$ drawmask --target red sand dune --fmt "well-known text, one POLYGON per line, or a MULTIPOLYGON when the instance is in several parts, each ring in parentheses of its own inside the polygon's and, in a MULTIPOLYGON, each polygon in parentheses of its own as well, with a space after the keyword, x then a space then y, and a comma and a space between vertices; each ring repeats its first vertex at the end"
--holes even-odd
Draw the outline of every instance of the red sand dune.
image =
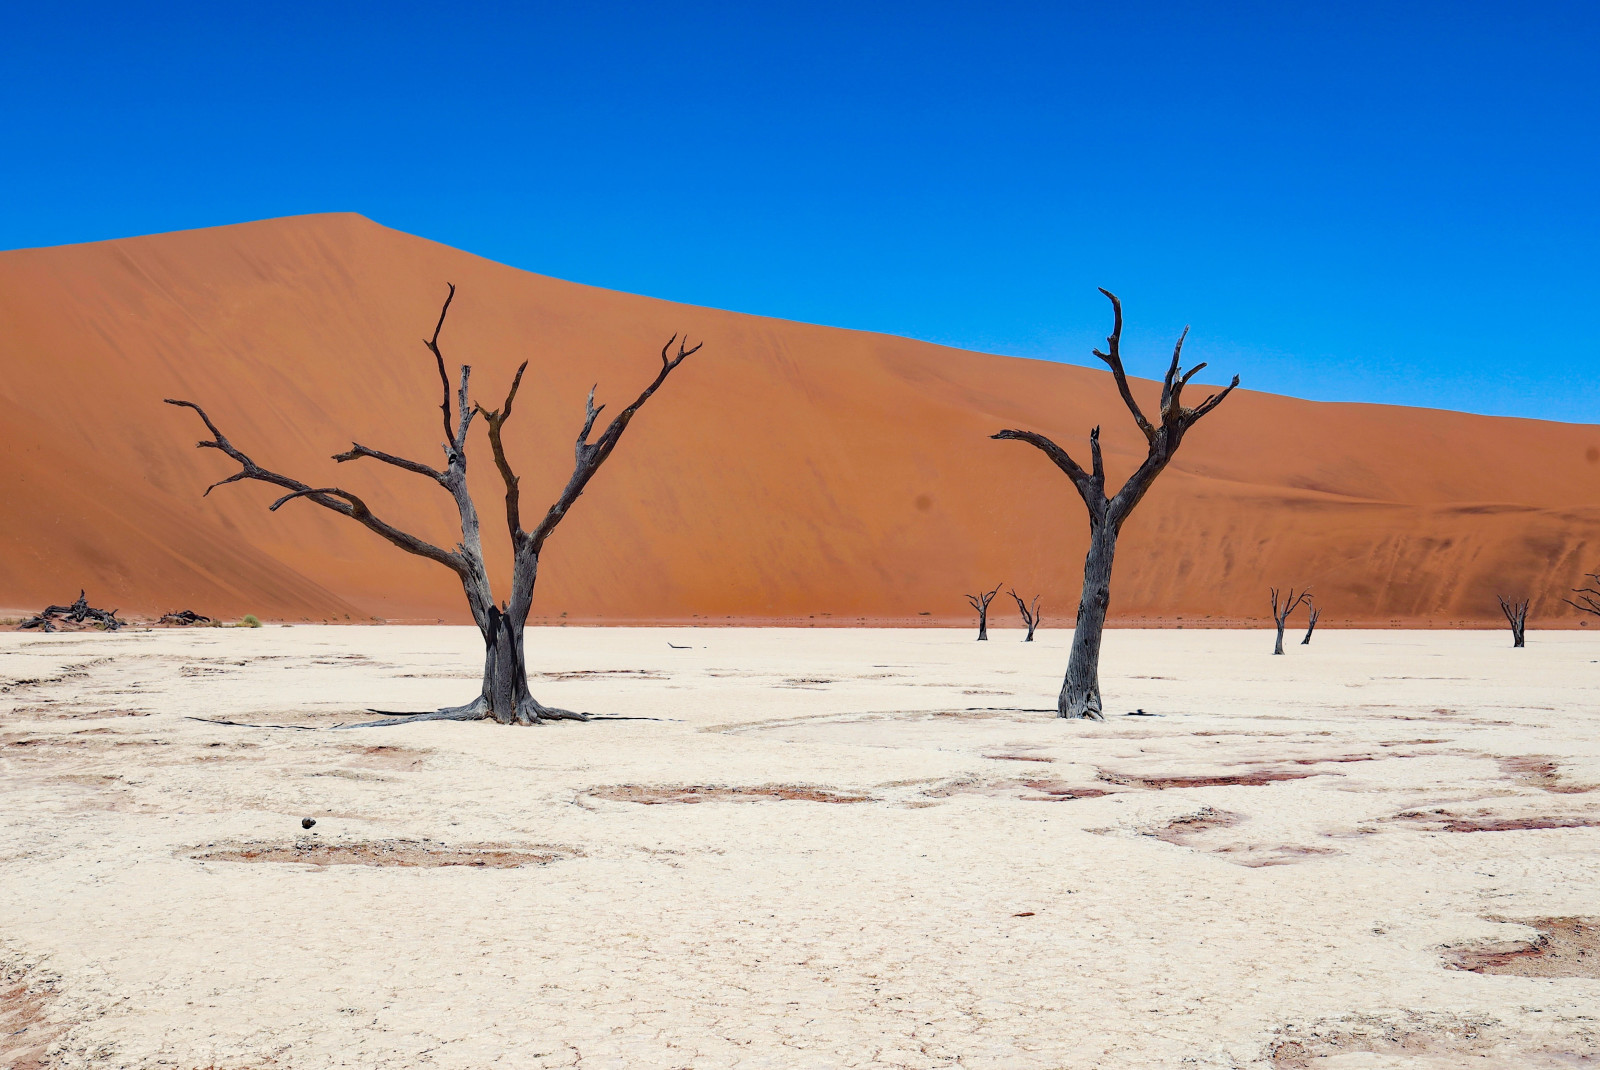
MULTIPOLYGON (((534 615, 576 621, 958 621, 968 616, 962 594, 1002 581, 1043 595, 1047 627, 1071 617, 1087 528, 1071 484, 1035 450, 985 437, 1004 426, 1039 429, 1081 453, 1089 426, 1102 422, 1113 478, 1130 471, 1140 442, 1105 371, 966 352, 908 340, 686 306, 544 278, 345 215, 321 215, 77 246, 0 253, 0 449, 0 606, 33 609, 89 590, 92 602, 142 614, 178 609, 292 619, 464 619, 462 597, 451 574, 305 502, 268 514, 271 488, 243 483, 199 494, 233 469, 220 453, 193 449, 202 429, 193 414, 161 404, 170 395, 204 404, 233 441, 262 463, 319 485, 345 484, 401 525, 447 543, 455 532, 449 498, 431 482, 369 462, 332 463, 351 440, 436 463, 440 436, 437 375, 422 344, 449 280, 460 287, 442 342, 448 359, 472 364, 476 397, 498 405, 517 361, 532 360, 508 435, 527 510, 541 510, 565 479, 587 387, 615 407, 653 375, 661 343, 676 330, 706 343, 644 412, 546 550, 534 615)), ((1600 559, 1600 428, 1372 405, 1328 404, 1241 391, 1199 427, 1124 531, 1113 590, 1116 620, 1260 621, 1269 584, 1313 584, 1329 624, 1497 621, 1496 593, 1532 596, 1535 625, 1578 620, 1558 598, 1600 559)), ((474 478, 493 552, 504 551, 497 479, 479 424, 472 440, 474 478)), ((1134 355, 1138 368, 1159 369, 1162 354, 1134 355)))

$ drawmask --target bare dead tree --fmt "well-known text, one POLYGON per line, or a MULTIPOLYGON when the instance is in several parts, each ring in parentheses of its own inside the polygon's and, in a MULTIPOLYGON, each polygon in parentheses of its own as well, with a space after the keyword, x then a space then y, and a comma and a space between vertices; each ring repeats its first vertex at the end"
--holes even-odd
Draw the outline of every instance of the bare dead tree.
POLYGON ((1174 456, 1189 428, 1218 406, 1239 383, 1236 375, 1228 387, 1207 397, 1199 406, 1190 409, 1181 403, 1182 390, 1206 364, 1202 363, 1180 374, 1181 352, 1188 328, 1174 346, 1171 363, 1164 377, 1156 425, 1147 419, 1134 398, 1120 358, 1121 301, 1108 290, 1100 290, 1112 303, 1114 322, 1105 352, 1093 351, 1111 369, 1123 401, 1149 444, 1146 458, 1113 497, 1107 496, 1098 425, 1090 433, 1091 469, 1086 471, 1056 443, 1038 432, 1009 429, 991 435, 991 439, 1024 441, 1038 448, 1070 478, 1088 508, 1090 543, 1085 562, 1083 584, 1067 672, 1058 701, 1059 717, 1104 720, 1098 675, 1098 658, 1110 597, 1109 586, 1118 535, 1129 515, 1174 456))
POLYGON ((1320 615, 1320 608, 1313 604, 1309 608, 1309 621, 1306 633, 1302 641, 1301 645, 1309 645, 1313 633, 1320 615))
POLYGON ((1593 586, 1571 589, 1573 593, 1577 595, 1579 599, 1562 598, 1566 603, 1583 612, 1600 616, 1600 573, 1590 573, 1585 576, 1590 580, 1593 586))
POLYGON ((1024 642, 1032 642, 1034 638, 1034 633, 1040 620, 1038 609, 1040 596, 1036 595, 1033 600, 1031 607, 1012 589, 1008 592, 1015 602, 1026 626, 1027 632, 1024 642))
POLYGON ((575 445, 575 464, 566 486, 530 532, 522 526, 519 481, 506 458, 502 437, 528 362, 518 367, 502 407, 491 410, 473 402, 469 394, 470 365, 461 365, 452 412, 451 384, 438 340, 456 290, 451 284, 431 338, 423 341, 434 357, 443 388, 442 414, 445 466, 441 469, 354 443, 349 450, 334 456, 336 462, 372 459, 424 477, 444 488, 453 497, 460 519, 461 541, 449 551, 429 543, 378 517, 358 495, 338 487, 316 487, 262 467, 233 445, 197 403, 167 398, 166 403, 195 410, 212 436, 196 445, 225 453, 241 470, 207 488, 206 495, 219 486, 243 480, 263 481, 287 492, 269 506, 272 511, 300 498, 355 521, 406 552, 435 561, 457 574, 486 647, 481 693, 466 704, 418 714, 405 714, 373 725, 429 720, 471 720, 490 717, 501 723, 532 724, 551 719, 588 720, 588 715, 542 705, 529 693, 523 639, 541 553, 546 542, 615 447, 634 416, 685 359, 700 349, 674 335, 661 350, 661 367, 650 384, 591 441, 590 437, 603 406, 595 407, 592 387, 575 445), (505 513, 514 551, 510 599, 496 603, 482 552, 478 514, 466 480, 468 431, 476 414, 484 417, 492 453, 505 487, 505 513))
POLYGON ((1512 631, 1514 648, 1523 648, 1525 644, 1525 625, 1530 603, 1527 599, 1517 602, 1510 601, 1503 596, 1497 596, 1502 611, 1509 623, 1512 631))
POLYGON ((1311 603, 1310 588, 1297 592, 1292 588, 1281 598, 1279 588, 1269 588, 1273 615, 1276 625, 1276 637, 1274 655, 1284 655, 1283 638, 1288 616, 1302 603, 1311 603))
POLYGON ((965 595, 969 602, 979 614, 979 628, 978 641, 987 641, 987 611, 990 603, 1004 583, 998 585, 993 590, 983 593, 965 595))

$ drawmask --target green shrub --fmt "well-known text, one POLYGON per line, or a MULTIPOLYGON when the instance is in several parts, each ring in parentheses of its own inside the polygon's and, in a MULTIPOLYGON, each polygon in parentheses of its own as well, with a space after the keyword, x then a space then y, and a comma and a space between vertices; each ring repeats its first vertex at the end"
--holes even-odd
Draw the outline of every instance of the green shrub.
POLYGON ((241 621, 240 626, 251 628, 258 628, 262 626, 261 622, 258 617, 252 614, 246 614, 241 621))

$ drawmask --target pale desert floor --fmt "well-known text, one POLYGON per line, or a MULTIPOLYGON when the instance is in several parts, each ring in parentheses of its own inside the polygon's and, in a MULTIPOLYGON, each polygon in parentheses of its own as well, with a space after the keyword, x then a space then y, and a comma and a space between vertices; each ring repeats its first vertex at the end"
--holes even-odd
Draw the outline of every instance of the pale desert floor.
POLYGON ((1050 715, 1068 634, 1049 630, 1030 646, 1009 630, 980 645, 965 631, 550 629, 530 633, 535 690, 548 703, 644 719, 514 729, 482 722, 320 732, 371 707, 413 709, 465 700, 475 688, 480 641, 466 628, 306 627, 0 637, 0 1065, 244 1070, 339 1067, 995 1067, 1600 1067, 1600 979, 1589 920, 1600 916, 1600 635, 1534 632, 1522 651, 1502 632, 1326 632, 1276 658, 1265 631, 1112 631, 1105 644, 1106 724, 1060 722, 1050 715), (1550 917, 1582 937, 1553 958, 1478 955, 1523 949, 1550 917), (1454 967, 1509 962, 1510 975, 1454 967), (191 716, 291 727, 236 727, 191 716))

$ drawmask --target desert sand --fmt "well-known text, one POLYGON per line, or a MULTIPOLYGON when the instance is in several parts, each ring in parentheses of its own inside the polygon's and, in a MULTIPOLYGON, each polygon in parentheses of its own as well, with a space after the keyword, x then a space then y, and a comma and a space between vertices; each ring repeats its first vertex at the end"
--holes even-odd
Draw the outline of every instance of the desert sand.
MULTIPOLYGON (((533 614, 548 621, 869 623, 964 622, 965 594, 1005 580, 1060 620, 1076 604, 1087 526, 1069 482, 1033 449, 986 438, 1003 427, 1034 428, 1081 452, 1091 426, 1102 424, 1111 476, 1128 473, 1144 448, 1105 371, 961 351, 914 341, 675 304, 533 275, 348 215, 320 215, 67 247, 0 252, 0 453, 0 610, 35 612, 87 588, 92 604, 152 616, 182 608, 237 618, 467 620, 454 577, 302 502, 269 515, 270 487, 238 485, 199 495, 233 470, 219 454, 192 448, 203 431, 195 415, 160 404, 173 395, 205 404, 235 443, 262 462, 319 485, 346 484, 387 517, 445 544, 456 537, 449 497, 427 481, 374 464, 333 464, 351 440, 437 464, 441 434, 436 371, 423 345, 449 281, 460 289, 442 340, 447 358, 473 365, 476 397, 497 406, 519 360, 532 361, 507 438, 527 509, 543 509, 566 479, 587 388, 616 408, 648 382, 666 337, 681 331, 706 344, 645 412, 547 549, 533 614)), ((1532 598, 1535 623, 1573 626, 1579 618, 1558 599, 1600 563, 1600 428, 1373 405, 1321 404, 1250 392, 1251 382, 1197 428, 1122 535, 1112 619, 1223 623, 1262 618, 1267 586, 1314 585, 1328 624, 1498 623, 1497 594, 1532 598)), ((496 475, 480 431, 472 471, 492 552, 505 549, 496 475)), ((1163 372, 1172 339, 1125 349, 1132 372, 1163 372)), ((1190 350, 1225 341, 1197 310, 1190 350)), ((1125 293, 1130 333, 1152 328, 1136 293, 1125 293)), ((1224 383, 1233 369, 1221 358, 1204 375, 1224 383)))
POLYGON ((667 628, 530 630, 535 690, 546 702, 634 719, 518 729, 477 722, 331 731, 371 708, 418 709, 461 700, 478 684, 479 638, 470 628, 302 627, 0 637, 0 977, 9 987, 0 1062, 68 1068, 677 1067, 1574 1067, 1600 1064, 1600 983, 1592 923, 1600 913, 1600 758, 1594 699, 1600 639, 1580 632, 1534 632, 1522 651, 1502 632, 1320 631, 1312 645, 1272 658, 1267 631, 1116 630, 1105 639, 1106 724, 1051 718, 1068 633, 997 630, 986 645, 957 630, 667 628), (1549 955, 1520 954, 1546 931, 1549 955))

